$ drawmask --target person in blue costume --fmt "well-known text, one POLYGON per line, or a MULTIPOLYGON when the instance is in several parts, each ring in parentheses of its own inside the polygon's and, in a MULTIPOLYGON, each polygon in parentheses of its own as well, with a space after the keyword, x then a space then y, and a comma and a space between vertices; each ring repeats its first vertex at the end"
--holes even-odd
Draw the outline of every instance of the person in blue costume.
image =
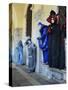
POLYGON ((23 45, 21 39, 18 44, 19 48, 18 46, 19 54, 19 62, 20 64, 24 64, 23 55, 23 45))
POLYGON ((37 38, 38 40, 39 45, 40 49, 43 51, 43 63, 48 64, 48 37, 47 33, 48 29, 48 26, 43 24, 42 24, 40 21, 38 25, 41 26, 40 31, 41 37, 37 38))
POLYGON ((20 65, 24 64, 23 57, 23 45, 21 39, 18 43, 17 47, 15 49, 15 54, 16 64, 20 64, 20 65))

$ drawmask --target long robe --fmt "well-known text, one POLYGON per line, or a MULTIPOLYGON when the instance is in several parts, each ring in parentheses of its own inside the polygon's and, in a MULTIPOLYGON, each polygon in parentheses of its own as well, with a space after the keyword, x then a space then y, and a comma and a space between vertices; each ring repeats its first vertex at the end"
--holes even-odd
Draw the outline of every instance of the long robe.
POLYGON ((41 24, 40 33, 41 35, 38 40, 39 42, 38 41, 39 45, 39 46, 43 53, 43 63, 48 64, 48 37, 47 33, 48 29, 48 26, 44 25, 41 23, 39 24, 41 24))
POLYGON ((49 57, 48 62, 50 67, 59 68, 60 54, 60 29, 58 25, 57 24, 53 24, 49 27, 51 27, 51 32, 48 36, 48 53, 49 57))
POLYGON ((16 48, 15 47, 14 56, 14 61, 12 61, 18 65, 20 65, 24 64, 23 55, 23 45, 21 41, 19 41, 19 42, 16 48))
POLYGON ((28 45, 28 69, 30 72, 34 72, 36 68, 36 63, 37 55, 37 51, 35 50, 37 50, 36 46, 32 43, 28 45))

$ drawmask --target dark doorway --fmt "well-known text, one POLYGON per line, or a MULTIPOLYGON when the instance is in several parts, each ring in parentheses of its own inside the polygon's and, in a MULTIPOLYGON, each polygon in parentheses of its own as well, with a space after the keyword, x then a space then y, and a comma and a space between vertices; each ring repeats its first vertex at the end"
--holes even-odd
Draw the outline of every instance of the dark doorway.
POLYGON ((61 25, 65 25, 65 27, 64 30, 65 28, 64 32, 65 30, 64 35, 66 39, 66 6, 58 6, 59 10, 60 18, 61 16, 60 21, 61 25))
POLYGON ((32 9, 32 4, 29 4, 27 9, 26 22, 26 36, 30 36, 31 38, 32 28, 32 11, 31 7, 32 9))

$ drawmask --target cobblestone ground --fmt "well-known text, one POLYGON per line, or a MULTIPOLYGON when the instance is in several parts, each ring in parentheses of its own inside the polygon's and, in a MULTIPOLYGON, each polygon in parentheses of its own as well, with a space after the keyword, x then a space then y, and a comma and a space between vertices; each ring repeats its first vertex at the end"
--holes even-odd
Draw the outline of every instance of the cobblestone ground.
POLYGON ((48 80, 44 77, 43 77, 40 75, 34 72, 32 73, 28 73, 28 71, 26 67, 25 68, 25 64, 24 67, 22 64, 21 66, 17 65, 13 65, 12 68, 13 66, 12 71, 12 86, 16 87, 17 86, 28 86, 39 85, 43 85, 56 84, 60 84, 60 83, 54 80, 48 80))

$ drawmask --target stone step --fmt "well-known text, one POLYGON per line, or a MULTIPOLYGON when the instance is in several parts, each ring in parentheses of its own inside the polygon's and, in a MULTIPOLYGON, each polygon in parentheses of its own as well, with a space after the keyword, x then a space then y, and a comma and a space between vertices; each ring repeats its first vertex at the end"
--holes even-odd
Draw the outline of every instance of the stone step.
POLYGON ((54 68, 50 68, 49 66, 42 63, 40 65, 40 74, 46 77, 48 78, 46 79, 51 79, 55 80, 59 82, 65 82, 66 80, 66 70, 62 70, 54 68))

